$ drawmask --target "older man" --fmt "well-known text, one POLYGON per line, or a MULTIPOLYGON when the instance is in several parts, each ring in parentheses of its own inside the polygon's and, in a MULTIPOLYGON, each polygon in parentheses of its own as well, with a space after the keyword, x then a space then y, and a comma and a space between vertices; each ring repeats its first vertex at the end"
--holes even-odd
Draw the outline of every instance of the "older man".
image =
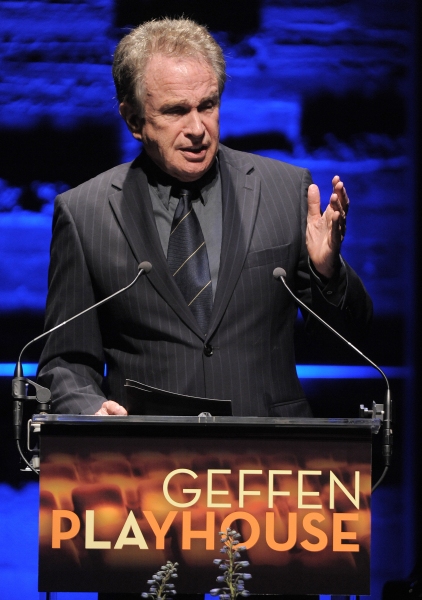
POLYGON ((125 414, 124 379, 138 380, 155 387, 194 396, 231 399, 235 416, 307 416, 311 414, 296 374, 293 341, 296 305, 272 274, 278 265, 286 269, 288 281, 304 301, 345 335, 364 333, 371 317, 371 303, 359 278, 339 256, 349 202, 344 185, 338 176, 333 177, 333 191, 326 210, 321 213, 319 192, 307 170, 254 155, 233 151, 219 144, 219 112, 225 77, 223 53, 206 29, 186 19, 162 20, 143 24, 121 40, 116 52, 113 69, 120 112, 133 136, 144 144, 142 153, 133 163, 121 165, 56 198, 46 321, 48 329, 127 284, 135 277, 138 263, 147 259, 153 266, 151 272, 126 293, 55 332, 47 342, 41 361, 40 380, 52 390, 54 411, 85 414, 125 414), (106 380, 103 376, 105 362, 109 371, 106 380))

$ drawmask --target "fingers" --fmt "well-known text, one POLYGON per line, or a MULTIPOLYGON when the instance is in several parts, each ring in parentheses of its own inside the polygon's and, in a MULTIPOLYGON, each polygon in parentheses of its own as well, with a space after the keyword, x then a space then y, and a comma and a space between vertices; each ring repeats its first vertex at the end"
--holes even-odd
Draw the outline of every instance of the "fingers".
POLYGON ((333 214, 331 224, 332 247, 339 249, 343 240, 345 236, 345 229, 346 227, 345 222, 345 218, 341 216, 340 212, 337 211, 333 214))
POLYGON ((99 416, 116 415, 121 415, 123 416, 128 414, 126 409, 117 403, 117 402, 110 400, 104 402, 99 410, 94 414, 99 416))
POLYGON ((349 207, 349 200, 345 186, 337 174, 332 180, 333 192, 330 198, 330 205, 334 212, 339 215, 336 219, 336 223, 335 230, 340 234, 340 241, 343 241, 346 233, 346 218, 349 207))
POLYGON ((312 218, 313 217, 321 217, 321 211, 320 194, 318 186, 314 184, 311 184, 308 189, 308 216, 312 218))
POLYGON ((349 200, 346 189, 343 182, 342 182, 337 174, 332 180, 333 192, 330 198, 330 203, 333 209, 339 211, 344 218, 346 216, 349 208, 349 200))

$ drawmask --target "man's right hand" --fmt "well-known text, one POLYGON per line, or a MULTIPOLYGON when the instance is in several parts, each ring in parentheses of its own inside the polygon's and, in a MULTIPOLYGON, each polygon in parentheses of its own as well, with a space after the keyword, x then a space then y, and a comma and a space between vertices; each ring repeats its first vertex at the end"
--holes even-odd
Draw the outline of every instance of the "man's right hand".
POLYGON ((109 400, 104 402, 99 410, 94 414, 97 415, 103 416, 112 415, 128 415, 127 410, 116 402, 111 400, 109 400))

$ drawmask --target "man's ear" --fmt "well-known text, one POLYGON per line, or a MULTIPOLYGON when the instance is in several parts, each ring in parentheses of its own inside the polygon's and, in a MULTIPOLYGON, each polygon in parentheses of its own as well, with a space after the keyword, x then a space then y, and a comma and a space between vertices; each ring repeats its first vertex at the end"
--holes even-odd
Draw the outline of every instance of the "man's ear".
POLYGON ((142 137, 143 119, 139 116, 138 111, 134 108, 128 103, 124 101, 119 106, 119 112, 122 117, 126 123, 127 126, 130 131, 135 139, 142 141, 142 137))

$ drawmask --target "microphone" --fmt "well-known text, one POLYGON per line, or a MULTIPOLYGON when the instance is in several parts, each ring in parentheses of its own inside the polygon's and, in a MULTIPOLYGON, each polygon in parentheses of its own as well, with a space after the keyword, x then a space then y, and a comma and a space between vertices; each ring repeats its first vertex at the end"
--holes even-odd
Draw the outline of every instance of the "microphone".
POLYGON ((35 342, 45 337, 75 319, 107 302, 116 296, 124 292, 132 287, 142 275, 147 274, 151 271, 152 267, 151 263, 147 261, 143 261, 138 266, 138 271, 136 276, 130 284, 119 290, 102 300, 87 308, 36 337, 26 344, 21 351, 14 371, 14 377, 12 381, 12 396, 14 400, 13 416, 13 420, 15 435, 15 440, 19 441, 21 433, 23 406, 22 400, 34 399, 38 401, 40 411, 48 411, 50 407, 50 403, 51 394, 49 390, 30 380, 24 377, 22 365, 22 357, 25 350, 35 342), (27 396, 27 385, 30 384, 35 388, 36 396, 27 396))
MULTIPOLYGON (((393 437, 392 426, 392 402, 389 382, 386 375, 383 370, 364 354, 355 346, 325 321, 295 295, 286 282, 287 273, 282 267, 277 267, 273 272, 273 277, 277 280, 281 281, 292 298, 303 308, 357 353, 380 373, 384 379, 386 384, 386 393, 384 405, 384 413, 383 418, 384 422, 382 454, 384 458, 385 471, 372 490, 373 492, 384 477, 391 461, 393 437)), ((373 417, 377 407, 374 403, 372 411, 361 407, 365 413, 371 413, 373 417)))

